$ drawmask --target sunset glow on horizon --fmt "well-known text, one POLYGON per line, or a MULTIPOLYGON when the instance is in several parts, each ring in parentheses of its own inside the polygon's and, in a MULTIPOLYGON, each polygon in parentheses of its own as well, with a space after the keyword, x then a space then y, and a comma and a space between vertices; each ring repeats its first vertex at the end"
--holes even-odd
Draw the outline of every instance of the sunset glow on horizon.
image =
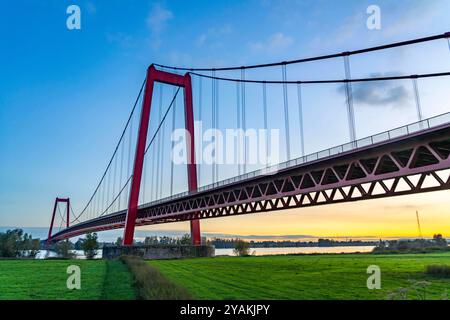
MULTIPOLYGON (((201 229, 206 237, 210 233, 215 233, 246 236, 257 236, 263 238, 262 236, 274 236, 299 235, 298 239, 323 237, 334 238, 373 239, 403 238, 419 238, 416 216, 416 209, 419 213, 422 235, 428 238, 438 233, 450 238, 450 210, 443 200, 449 195, 448 191, 436 192, 372 200, 359 201, 347 203, 327 205, 305 208, 220 218, 201 220, 201 229)), ((188 230, 188 222, 140 227, 139 230, 146 230, 150 235, 152 231, 165 230, 188 230)))

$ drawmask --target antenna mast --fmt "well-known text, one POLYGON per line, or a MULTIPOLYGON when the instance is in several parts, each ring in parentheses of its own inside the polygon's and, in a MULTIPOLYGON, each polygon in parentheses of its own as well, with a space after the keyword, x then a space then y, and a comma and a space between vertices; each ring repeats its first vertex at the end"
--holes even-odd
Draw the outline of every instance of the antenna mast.
POLYGON ((419 236, 422 240, 423 238, 420 224, 419 214, 417 210, 416 211, 416 216, 418 228, 419 234, 419 236))

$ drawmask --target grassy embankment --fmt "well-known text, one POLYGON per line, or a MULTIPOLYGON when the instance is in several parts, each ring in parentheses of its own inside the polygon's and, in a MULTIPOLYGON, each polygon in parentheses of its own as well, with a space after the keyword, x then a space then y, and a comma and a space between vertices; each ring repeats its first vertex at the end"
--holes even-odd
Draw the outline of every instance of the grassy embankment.
POLYGON ((128 268, 133 276, 134 284, 139 299, 150 300, 183 300, 192 299, 192 297, 184 287, 169 280, 156 268, 148 264, 140 258, 132 256, 124 256, 120 258, 128 268))
POLYGON ((123 263, 119 261, 91 260, 0 260, 0 299, 84 299, 88 300, 107 299, 134 299, 136 295, 133 285, 132 277, 123 263), (66 272, 68 265, 79 265, 81 272, 81 290, 68 290, 66 286, 66 282, 69 275, 66 272))
POLYGON ((224 257, 178 260, 168 260, 148 261, 149 264, 159 269, 165 276, 188 289, 194 298, 203 299, 387 299, 390 292, 396 291, 400 288, 407 288, 408 299, 418 299, 418 294, 413 287, 422 281, 427 281, 426 299, 443 299, 446 294, 450 295, 450 278, 439 277, 425 274, 426 266, 431 265, 450 265, 450 253, 437 253, 435 254, 375 255, 368 254, 326 255, 300 255, 248 257, 224 257), (381 269, 381 290, 368 290, 366 284, 369 275, 366 271, 369 265, 378 265, 381 269))

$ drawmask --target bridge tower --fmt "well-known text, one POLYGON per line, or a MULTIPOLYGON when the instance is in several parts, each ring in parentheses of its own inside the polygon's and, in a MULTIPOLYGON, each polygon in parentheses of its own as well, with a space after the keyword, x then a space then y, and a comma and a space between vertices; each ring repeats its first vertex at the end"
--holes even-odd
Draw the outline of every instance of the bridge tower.
MULTIPOLYGON (((147 75, 137 141, 128 207, 126 216, 123 240, 123 245, 132 245, 133 241, 138 209, 138 204, 146 145, 150 116, 154 83, 157 82, 180 87, 184 89, 185 124, 185 128, 188 134, 186 138, 187 162, 188 184, 188 191, 197 191, 197 171, 195 159, 193 101, 192 96, 192 84, 190 74, 181 75, 158 70, 152 65, 147 69, 147 75)), ((192 243, 199 246, 201 243, 199 220, 191 220, 190 224, 192 243)))
POLYGON ((60 198, 56 197, 53 210, 52 217, 48 234, 47 240, 50 242, 52 233, 54 222, 56 211, 58 207, 58 203, 66 203, 66 226, 68 229, 69 225, 69 220, 70 202, 70 198, 60 198))

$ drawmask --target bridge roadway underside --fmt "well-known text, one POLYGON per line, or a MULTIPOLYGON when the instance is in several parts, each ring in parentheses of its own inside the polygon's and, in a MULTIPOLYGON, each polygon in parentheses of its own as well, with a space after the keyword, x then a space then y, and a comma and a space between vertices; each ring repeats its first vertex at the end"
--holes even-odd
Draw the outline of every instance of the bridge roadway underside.
MULTIPOLYGON (((450 123, 368 146, 355 149, 279 170, 275 173, 249 178, 203 191, 192 192, 186 195, 140 206, 138 211, 137 226, 166 223, 196 219, 202 219, 281 210, 328 204, 396 196, 450 189, 450 160, 450 123)), ((117 212, 71 226, 55 234, 51 240, 56 241, 91 232, 123 228, 127 210, 117 212)))

